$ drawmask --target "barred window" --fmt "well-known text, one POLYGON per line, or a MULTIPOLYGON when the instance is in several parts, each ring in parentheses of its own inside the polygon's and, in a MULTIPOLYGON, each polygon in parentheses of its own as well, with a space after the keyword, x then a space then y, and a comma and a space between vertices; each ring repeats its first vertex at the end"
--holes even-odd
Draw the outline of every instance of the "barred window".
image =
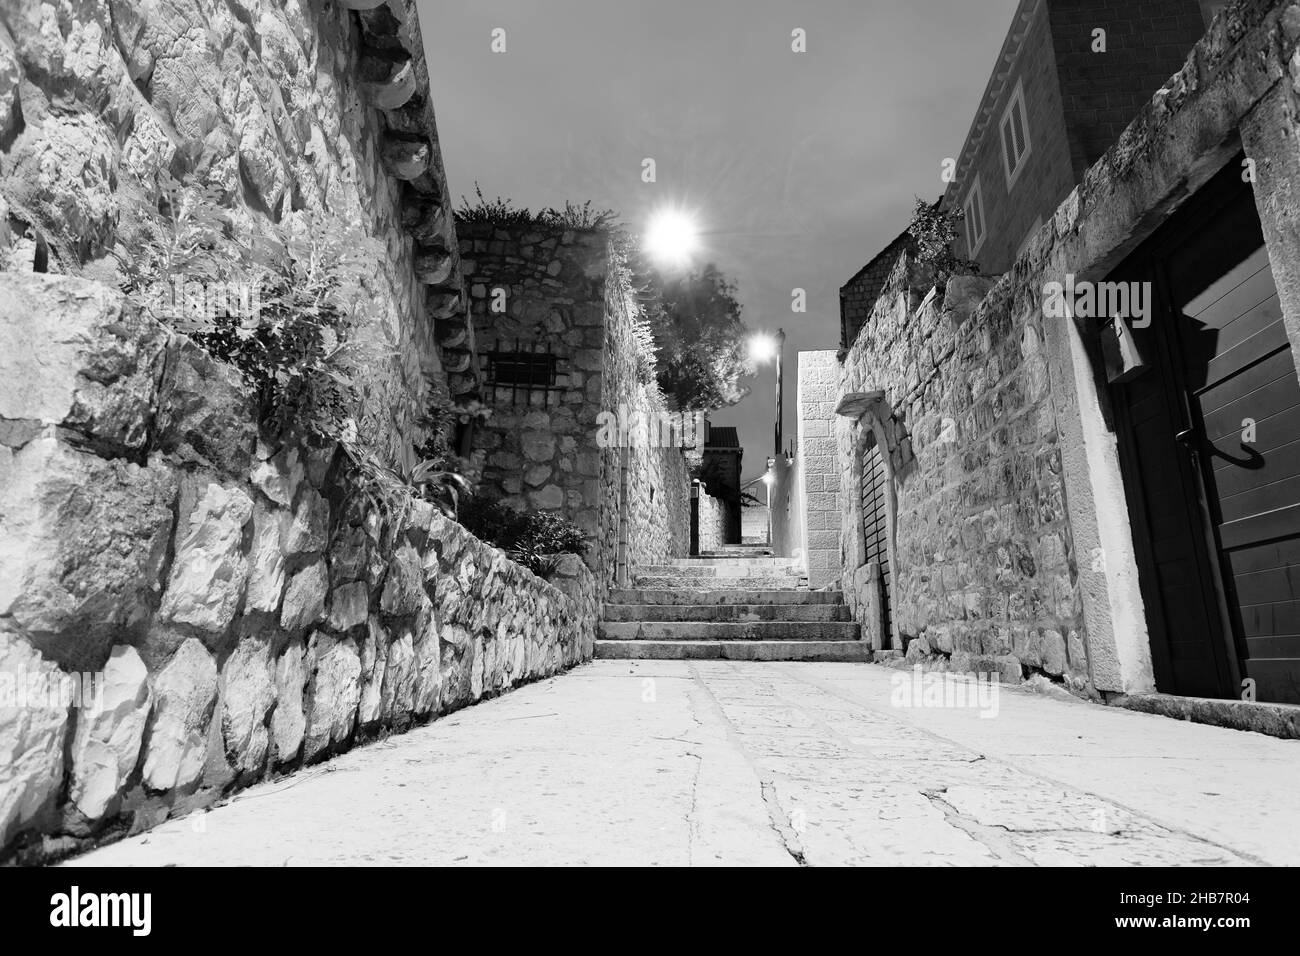
POLYGON ((549 353, 492 351, 487 354, 487 383, 494 386, 532 388, 550 388, 556 386, 556 356, 549 353))

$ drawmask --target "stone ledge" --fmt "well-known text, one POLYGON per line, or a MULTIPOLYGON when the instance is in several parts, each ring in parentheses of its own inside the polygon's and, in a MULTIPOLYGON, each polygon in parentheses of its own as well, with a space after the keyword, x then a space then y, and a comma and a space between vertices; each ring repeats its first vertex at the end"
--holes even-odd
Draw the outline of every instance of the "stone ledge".
POLYGON ((1149 714, 1185 720, 1230 729, 1255 732, 1285 739, 1300 739, 1300 706, 1274 703, 1188 697, 1159 693, 1138 695, 1120 695, 1109 700, 1107 705, 1149 714))

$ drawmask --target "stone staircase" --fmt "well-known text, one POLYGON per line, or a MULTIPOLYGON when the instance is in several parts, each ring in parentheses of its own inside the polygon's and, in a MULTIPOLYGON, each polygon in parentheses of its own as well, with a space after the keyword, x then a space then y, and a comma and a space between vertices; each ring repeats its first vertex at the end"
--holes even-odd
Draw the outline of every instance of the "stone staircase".
POLYGON ((594 656, 606 659, 696 659, 836 661, 870 660, 870 646, 859 640, 859 624, 853 622, 840 592, 808 591, 806 574, 794 559, 776 557, 765 547, 733 546, 695 558, 673 559, 670 564, 637 567, 631 589, 613 591, 605 606, 594 656))

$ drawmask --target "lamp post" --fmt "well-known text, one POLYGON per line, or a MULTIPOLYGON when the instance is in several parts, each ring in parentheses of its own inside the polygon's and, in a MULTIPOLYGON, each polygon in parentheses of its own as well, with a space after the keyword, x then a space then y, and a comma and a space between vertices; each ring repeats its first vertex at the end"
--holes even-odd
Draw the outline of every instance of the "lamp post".
POLYGON ((783 375, 783 353, 785 334, 780 328, 774 337, 763 334, 755 335, 750 342, 750 354, 754 361, 765 361, 770 358, 774 358, 776 367, 776 389, 774 439, 774 455, 780 455, 782 449, 783 375))
POLYGON ((776 336, 776 394, 774 444, 774 455, 779 456, 782 450, 783 386, 783 354, 785 335, 783 329, 778 329, 776 336))

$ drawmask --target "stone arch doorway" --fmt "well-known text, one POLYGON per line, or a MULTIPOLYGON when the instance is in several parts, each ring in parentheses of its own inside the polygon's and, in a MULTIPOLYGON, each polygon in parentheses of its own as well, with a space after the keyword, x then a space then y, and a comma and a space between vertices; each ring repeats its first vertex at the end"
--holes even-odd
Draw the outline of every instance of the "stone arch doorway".
POLYGON ((884 430, 874 414, 868 413, 859 420, 859 434, 855 443, 854 476, 850 496, 850 508, 856 532, 851 563, 853 585, 862 603, 858 616, 864 627, 864 637, 877 649, 899 648, 896 620, 896 585, 897 565, 894 546, 895 501, 893 468, 884 430))
POLYGON ((892 593, 893 577, 889 543, 889 480, 885 461, 886 455, 873 429, 868 434, 861 451, 859 492, 862 512, 861 530, 862 538, 862 559, 864 564, 875 565, 876 570, 869 573, 875 578, 882 635, 887 639, 892 635, 892 593))

